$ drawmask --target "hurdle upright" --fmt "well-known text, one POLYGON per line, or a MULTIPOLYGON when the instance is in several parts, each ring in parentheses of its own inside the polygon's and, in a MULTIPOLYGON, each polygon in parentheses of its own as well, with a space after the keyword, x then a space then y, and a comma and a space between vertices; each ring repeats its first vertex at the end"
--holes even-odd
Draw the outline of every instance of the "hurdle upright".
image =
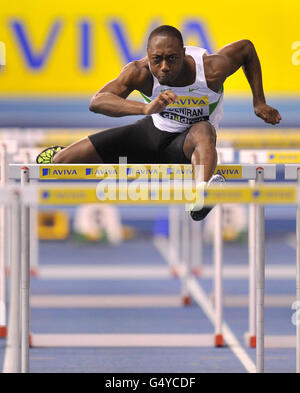
MULTIPOLYGON (((287 149, 272 148, 268 149, 262 149, 256 150, 248 149, 239 151, 239 159, 241 163, 253 161, 259 165, 261 163, 272 163, 276 165, 284 165, 284 176, 285 180, 297 180, 297 175, 300 164, 300 149, 287 149)), ((246 334, 246 341, 250 347, 255 347, 255 340, 256 338, 254 334, 255 318, 254 309, 255 311, 255 296, 253 296, 255 289, 255 281, 252 280, 249 285, 249 330, 246 334)), ((265 335, 265 348, 295 348, 295 336, 271 335, 265 335)), ((253 231, 253 224, 249 226, 249 250, 250 272, 250 279, 255 273, 255 263, 251 255, 251 248, 254 249, 256 240, 252 237, 253 231)), ((255 218, 255 217, 250 209, 249 214, 250 225, 255 218)), ((297 205, 296 220, 297 226, 299 222, 298 217, 298 207, 297 205)), ((299 275, 297 268, 298 264, 296 262, 296 275, 298 281, 299 275)), ((297 302, 300 297, 297 295, 297 302)), ((298 311, 296 307, 296 316, 298 311)), ((250 204, 249 209, 252 208, 250 204)), ((297 339, 297 345, 299 340, 297 339)))
MULTIPOLYGON (((21 370, 21 322, 20 316, 21 308, 20 274, 21 264, 21 222, 20 199, 20 189, 8 189, 6 184, 6 187, 1 187, 0 192, 0 203, 6 205, 10 210, 11 223, 10 228, 10 233, 6 232, 6 236, 8 236, 10 240, 11 253, 10 276, 10 307, 9 311, 6 347, 3 370, 8 370, 12 373, 19 373, 21 370)), ((29 341, 28 340, 25 347, 29 347, 29 341)), ((30 261, 26 261, 27 265, 30 261)))
MULTIPOLYGON (((0 338, 4 338, 7 334, 6 311, 6 270, 8 267, 8 260, 10 259, 8 243, 9 243, 10 239, 7 239, 7 234, 9 233, 8 226, 9 226, 8 217, 7 206, 3 205, 0 208, 0 338)), ((1 186, 3 187, 7 184, 8 178, 8 164, 12 156, 16 153, 17 149, 17 141, 13 139, 9 139, 7 140, 0 140, 0 168, 1 186)))
MULTIPOLYGON (((296 313, 295 311, 296 335, 296 351, 298 355, 300 352, 300 246, 299 248, 300 240, 300 208, 298 203, 296 210, 296 298, 295 307, 296 313)), ((285 180, 296 180, 299 187, 300 184, 300 164, 285 164, 285 180)), ((296 363, 296 367, 297 373, 300 373, 300 356, 297 355, 296 363)))
MULTIPOLYGON (((0 261, 0 337, 6 337, 7 330, 6 323, 6 260, 7 256, 6 249, 7 251, 6 242, 6 227, 7 223, 6 210, 4 206, 0 206, 0 261)), ((6 182, 6 147, 4 144, 0 144, 1 173, 1 185, 4 185, 6 182)))

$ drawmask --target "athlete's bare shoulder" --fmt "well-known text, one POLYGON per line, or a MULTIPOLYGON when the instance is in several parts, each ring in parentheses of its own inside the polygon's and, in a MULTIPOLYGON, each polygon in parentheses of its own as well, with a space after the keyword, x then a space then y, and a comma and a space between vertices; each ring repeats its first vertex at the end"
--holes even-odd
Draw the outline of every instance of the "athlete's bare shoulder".
POLYGON ((125 66, 122 70, 119 77, 126 79, 127 84, 134 89, 140 90, 146 93, 150 88, 152 91, 153 78, 149 68, 147 57, 138 60, 132 61, 125 66))
POLYGON ((244 65, 247 60, 255 51, 253 43, 247 39, 243 39, 226 45, 217 51, 215 54, 204 56, 204 68, 206 76, 208 80, 217 81, 225 80, 229 76, 236 72, 240 67, 244 65))
POLYGON ((214 54, 208 55, 205 54, 203 57, 203 63, 206 80, 209 88, 213 90, 217 91, 225 80, 227 75, 227 71, 228 63, 227 59, 223 56, 218 54, 214 54))

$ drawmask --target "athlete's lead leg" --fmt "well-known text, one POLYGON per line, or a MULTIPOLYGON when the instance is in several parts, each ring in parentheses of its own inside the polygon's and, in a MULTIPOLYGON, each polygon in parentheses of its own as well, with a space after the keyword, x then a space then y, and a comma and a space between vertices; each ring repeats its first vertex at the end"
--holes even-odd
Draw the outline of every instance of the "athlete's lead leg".
POLYGON ((208 122, 203 121, 195 124, 192 126, 185 139, 183 147, 183 151, 186 157, 191 160, 195 175, 195 181, 196 185, 203 181, 208 182, 214 173, 217 163, 216 138, 216 132, 214 127, 208 122), (203 171, 201 171, 201 166, 203 166, 203 171))
MULTIPOLYGON (((213 176, 217 163, 216 138, 216 132, 214 127, 208 122, 200 122, 192 126, 186 137, 183 147, 184 153, 188 159, 190 159, 193 166, 195 186, 201 193, 201 186, 208 182, 216 184, 224 183, 225 179, 220 175, 213 176)), ((203 204, 195 203, 197 204, 191 206, 190 213, 192 218, 197 221, 203 220, 212 209, 210 206, 203 207, 203 204)))

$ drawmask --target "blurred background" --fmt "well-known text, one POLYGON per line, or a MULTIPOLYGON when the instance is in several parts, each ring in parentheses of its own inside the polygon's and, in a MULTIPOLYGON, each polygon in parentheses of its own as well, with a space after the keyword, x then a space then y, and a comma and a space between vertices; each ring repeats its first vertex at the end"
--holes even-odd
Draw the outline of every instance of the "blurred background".
MULTIPOLYGON (((130 0, 100 3, 93 0, 82 2, 69 0, 37 1, 32 0, 25 2, 17 0, 10 4, 3 5, 0 11, 0 42, 5 44, 6 64, 0 68, 0 137, 17 140, 18 146, 34 148, 27 157, 29 161, 34 162, 36 151, 50 145, 67 145, 87 135, 99 130, 133 122, 138 116, 113 118, 89 112, 90 98, 107 82, 117 77, 123 66, 133 60, 145 57, 147 38, 152 29, 162 24, 171 24, 182 32, 185 44, 204 47, 211 53, 232 42, 246 38, 253 42, 261 62, 265 93, 268 103, 278 109, 282 117, 280 125, 274 126, 268 125, 254 115, 251 91, 242 68, 225 82, 224 116, 218 135, 218 147, 247 148, 300 148, 300 136, 298 128, 300 124, 300 39, 298 18, 300 5, 296 0, 262 2, 255 0, 245 6, 238 0, 216 1, 209 3, 201 3, 191 0, 188 7, 177 0, 167 5, 155 0, 145 7, 139 2, 130 0)), ((135 90, 128 99, 141 100, 140 94, 135 90)), ((17 157, 24 161, 24 155, 17 157)))
MULTIPOLYGON (((147 38, 151 30, 161 24, 171 24, 182 32, 186 45, 204 46, 211 54, 228 43, 243 39, 249 39, 254 43, 262 65, 264 86, 268 102, 276 107, 282 115, 281 127, 298 127, 300 80, 300 43, 298 18, 300 5, 296 0, 262 2, 255 0, 246 5, 237 0, 206 2, 189 1, 188 6, 177 0, 167 5, 155 0, 145 6, 140 2, 130 0, 109 2, 57 0, 40 2, 32 0, 24 2, 16 0, 12 3, 2 4, 0 12, 0 40, 6 45, 6 65, 0 71, 0 127, 91 127, 95 129, 132 121, 134 118, 113 119, 91 113, 88 109, 91 96, 106 83, 116 77, 125 64, 145 55, 147 38)), ((253 115, 251 91, 241 69, 225 82, 225 114, 222 127, 265 127, 264 123, 253 115)), ((134 92, 131 98, 140 99, 134 92)))

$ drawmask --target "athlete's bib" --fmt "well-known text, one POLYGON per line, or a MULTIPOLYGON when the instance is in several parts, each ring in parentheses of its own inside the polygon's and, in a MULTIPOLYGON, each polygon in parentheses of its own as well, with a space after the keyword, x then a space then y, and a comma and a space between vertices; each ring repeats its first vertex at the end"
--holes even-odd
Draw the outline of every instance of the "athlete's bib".
POLYGON ((161 112, 159 115, 165 119, 169 119, 181 124, 187 125, 191 125, 197 122, 205 120, 209 120, 209 100, 208 96, 199 97, 187 96, 178 96, 178 100, 174 104, 170 104, 165 111, 161 112))
POLYGON ((164 111, 158 114, 152 114, 154 124, 157 128, 164 131, 175 132, 184 131, 195 123, 202 121, 210 121, 216 128, 223 115, 222 103, 223 99, 223 87, 218 94, 207 87, 203 64, 203 56, 206 51, 205 49, 196 47, 186 47, 186 54, 192 56, 196 65, 196 76, 195 81, 192 85, 181 87, 173 87, 160 84, 157 79, 152 73, 154 82, 151 98, 143 95, 145 102, 150 102, 157 97, 162 92, 166 90, 171 90, 177 95, 178 99, 175 103, 168 105, 164 111))

